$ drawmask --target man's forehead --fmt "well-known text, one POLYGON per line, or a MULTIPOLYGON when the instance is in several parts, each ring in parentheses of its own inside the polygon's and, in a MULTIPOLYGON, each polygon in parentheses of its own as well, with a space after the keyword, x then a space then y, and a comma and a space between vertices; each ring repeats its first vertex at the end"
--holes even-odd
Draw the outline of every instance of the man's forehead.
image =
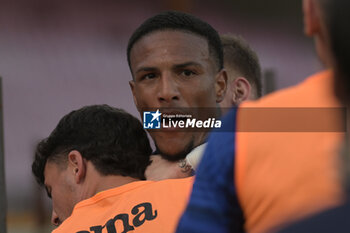
POLYGON ((49 181, 52 176, 54 176, 55 172, 57 172, 58 167, 57 163, 56 163, 52 161, 47 161, 44 168, 44 182, 45 186, 48 180, 49 181))
POLYGON ((206 39, 198 35, 191 33, 183 31, 173 30, 164 30, 152 32, 144 36, 138 41, 136 42, 131 51, 131 55, 134 53, 142 52, 145 50, 153 49, 176 48, 194 48, 199 49, 202 53, 209 54, 209 50, 208 43, 206 39))
POLYGON ((131 51, 131 62, 132 66, 138 66, 142 63, 146 63, 151 60, 154 61, 158 60, 163 61, 170 58, 173 63, 180 64, 187 62, 195 61, 199 59, 209 59, 209 49, 208 42, 202 37, 195 34, 183 31, 173 30, 166 30, 164 31, 156 31, 149 34, 140 39, 134 46, 131 51))
POLYGON ((44 183, 46 186, 47 179, 51 170, 52 170, 51 167, 51 165, 52 167, 51 162, 47 161, 44 168, 44 174, 43 172, 44 176, 44 183))
POLYGON ((179 37, 189 39, 199 39, 204 41, 207 42, 207 39, 201 35, 198 34, 187 30, 175 29, 163 29, 161 30, 156 30, 148 33, 141 37, 135 44, 144 39, 148 37, 166 38, 173 37, 179 37))

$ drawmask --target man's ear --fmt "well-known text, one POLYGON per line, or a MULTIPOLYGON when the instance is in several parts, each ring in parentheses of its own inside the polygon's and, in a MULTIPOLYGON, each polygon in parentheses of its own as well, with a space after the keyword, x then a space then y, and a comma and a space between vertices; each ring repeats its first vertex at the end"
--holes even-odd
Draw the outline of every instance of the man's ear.
POLYGON ((232 103, 234 106, 238 105, 242 102, 246 100, 250 99, 252 93, 252 88, 249 82, 246 78, 242 77, 237 77, 232 83, 231 88, 233 89, 232 94, 233 92, 232 99, 232 103))
POLYGON ((321 23, 320 22, 320 14, 319 10, 316 6, 315 0, 303 0, 303 4, 304 22, 304 32, 307 36, 311 37, 315 35, 320 32, 321 23))
POLYGON ((86 161, 82 156, 80 152, 76 150, 73 150, 69 152, 68 157, 68 169, 70 169, 74 176, 74 179, 77 184, 81 183, 84 179, 86 174, 86 161))
POLYGON ((139 110, 139 107, 137 102, 135 87, 135 82, 136 81, 132 80, 130 82, 129 80, 129 85, 132 92, 133 96, 134 103, 137 109, 139 110))
POLYGON ((215 80, 215 86, 216 98, 216 102, 219 103, 224 99, 226 92, 227 86, 227 82, 228 78, 227 77, 227 73, 225 69, 223 69, 216 75, 215 80))

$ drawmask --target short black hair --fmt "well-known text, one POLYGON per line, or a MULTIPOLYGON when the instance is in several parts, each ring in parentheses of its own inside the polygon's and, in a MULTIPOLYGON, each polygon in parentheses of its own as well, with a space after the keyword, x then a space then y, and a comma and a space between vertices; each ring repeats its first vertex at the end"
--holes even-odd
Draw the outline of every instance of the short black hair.
POLYGON ((248 44, 242 37, 228 34, 224 35, 221 35, 221 40, 223 48, 224 58, 224 63, 225 65, 229 64, 230 67, 240 75, 241 75, 247 79, 256 91, 257 97, 262 97, 262 83, 260 62, 256 53, 248 44))
POLYGON ((107 105, 95 105, 84 107, 80 109, 73 111, 62 118, 49 137, 41 141, 37 146, 34 161, 32 165, 32 171, 38 183, 43 186, 45 180, 44 171, 46 162, 49 161, 66 166, 67 159, 67 155, 70 151, 75 150, 79 151, 85 159, 92 162, 98 172, 103 175, 117 175, 128 176, 140 179, 145 179, 144 173, 146 168, 150 163, 150 156, 152 152, 147 135, 138 119, 123 110, 111 107, 107 105))
POLYGON ((214 60, 216 63, 219 71, 223 68, 223 53, 219 35, 217 31, 209 24, 194 16, 186 13, 174 11, 168 11, 156 15, 148 19, 137 28, 130 38, 128 43, 127 52, 127 56, 129 67, 131 71, 130 53, 135 43, 145 36, 155 31, 172 30, 177 30, 192 33, 200 36, 207 40, 209 49, 209 53, 213 56, 214 60))

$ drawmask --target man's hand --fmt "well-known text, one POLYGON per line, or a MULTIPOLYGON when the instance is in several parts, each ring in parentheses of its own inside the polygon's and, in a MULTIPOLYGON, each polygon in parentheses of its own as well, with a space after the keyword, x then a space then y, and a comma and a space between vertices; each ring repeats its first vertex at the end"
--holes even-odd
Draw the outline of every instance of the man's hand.
POLYGON ((192 167, 187 163, 185 159, 176 162, 172 162, 162 158, 160 155, 152 155, 151 158, 152 162, 147 168, 145 174, 147 180, 159 180, 170 179, 183 178, 191 176, 193 172, 192 171, 192 167))

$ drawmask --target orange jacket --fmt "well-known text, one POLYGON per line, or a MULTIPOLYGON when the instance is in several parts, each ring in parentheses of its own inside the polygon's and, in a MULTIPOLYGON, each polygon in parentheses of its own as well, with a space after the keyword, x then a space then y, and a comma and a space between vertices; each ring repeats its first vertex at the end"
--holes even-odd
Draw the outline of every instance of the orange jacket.
POLYGON ((331 72, 323 72, 310 77, 301 84, 272 94, 255 102, 249 102, 242 104, 238 110, 237 117, 236 151, 235 166, 235 182, 239 200, 245 219, 245 230, 253 233, 270 232, 275 228, 299 219, 326 208, 337 205, 342 201, 343 195, 340 182, 338 163, 338 151, 344 132, 340 123, 341 119, 336 108, 341 107, 336 100, 333 93, 333 81, 331 72))
POLYGON ((115 188, 101 192, 90 198, 79 202, 74 208, 72 215, 63 222, 53 233, 118 233, 122 232, 165 233, 173 233, 180 217, 185 207, 192 187, 193 179, 190 177, 185 179, 177 179, 160 181, 156 182, 152 181, 140 181, 134 182, 115 188))

